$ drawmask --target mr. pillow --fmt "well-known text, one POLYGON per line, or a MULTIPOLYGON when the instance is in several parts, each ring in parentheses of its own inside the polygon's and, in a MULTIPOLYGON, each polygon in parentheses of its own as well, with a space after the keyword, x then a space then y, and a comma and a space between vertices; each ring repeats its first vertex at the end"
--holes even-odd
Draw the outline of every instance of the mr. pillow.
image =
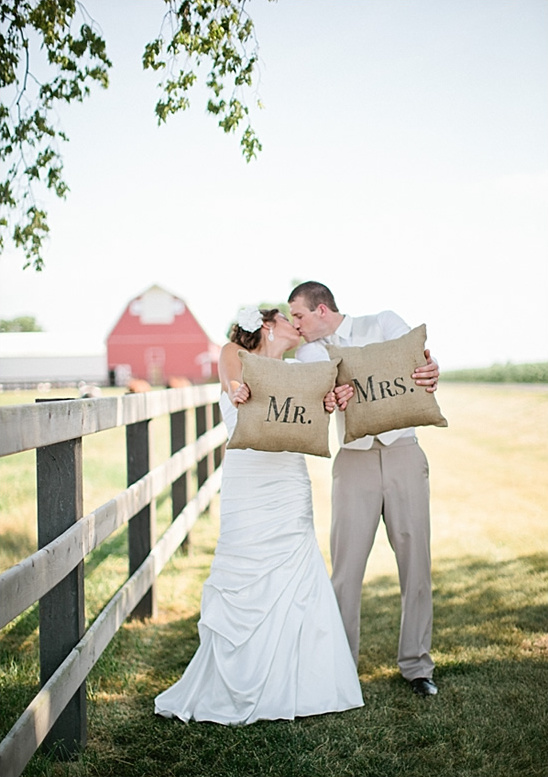
POLYGON ((239 355, 243 365, 243 381, 250 387, 251 397, 247 402, 238 406, 238 416, 236 426, 227 448, 249 448, 266 451, 289 451, 330 457, 328 438, 329 415, 325 410, 323 403, 324 396, 334 388, 339 359, 315 363, 298 363, 264 357, 241 350, 239 355))

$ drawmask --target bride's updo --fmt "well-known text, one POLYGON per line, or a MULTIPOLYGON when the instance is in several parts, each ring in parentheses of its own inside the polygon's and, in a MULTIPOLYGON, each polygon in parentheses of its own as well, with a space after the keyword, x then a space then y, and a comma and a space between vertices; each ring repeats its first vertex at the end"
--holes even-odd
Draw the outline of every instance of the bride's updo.
MULTIPOLYGON (((261 325, 255 331, 251 332, 241 327, 238 323, 233 323, 229 337, 230 341, 236 343, 246 350, 253 351, 258 347, 261 341, 261 325)), ((260 309, 259 312, 261 314, 263 323, 271 323, 275 322, 275 317, 280 311, 276 309, 260 309)))

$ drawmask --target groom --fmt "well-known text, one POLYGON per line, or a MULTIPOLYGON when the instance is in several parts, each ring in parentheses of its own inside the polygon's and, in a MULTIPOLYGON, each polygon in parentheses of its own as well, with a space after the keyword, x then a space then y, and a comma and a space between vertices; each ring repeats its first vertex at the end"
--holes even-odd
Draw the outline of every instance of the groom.
MULTIPOLYGON (((432 678, 434 666, 430 653, 433 614, 432 609, 428 463, 412 428, 395 430, 344 444, 344 413, 336 413, 341 446, 333 465, 331 553, 333 571, 332 580, 354 659, 358 664, 360 624, 361 592, 366 565, 382 515, 390 543, 395 553, 399 572, 402 606, 398 659, 400 671, 415 693, 424 696, 436 695, 438 689, 432 678)), ((330 290, 320 282, 308 281, 295 287, 288 298, 294 325, 306 341, 295 354, 300 361, 316 361, 329 359, 324 344, 335 343, 344 346, 359 346, 398 338, 409 331, 407 324, 392 311, 355 318, 340 313, 330 290)), ((439 374, 438 366, 426 350, 424 364, 411 377, 428 392, 436 391, 439 374)), ((344 410, 353 392, 350 386, 336 388, 339 409, 344 410)))

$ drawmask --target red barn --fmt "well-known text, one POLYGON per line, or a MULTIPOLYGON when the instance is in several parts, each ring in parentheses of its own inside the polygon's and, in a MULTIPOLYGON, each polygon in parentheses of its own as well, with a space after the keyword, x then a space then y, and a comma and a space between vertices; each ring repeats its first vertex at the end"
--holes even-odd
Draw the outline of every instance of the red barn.
POLYGON ((121 317, 107 338, 107 355, 110 384, 125 385, 130 378, 145 380, 152 385, 167 385, 171 379, 185 378, 194 383, 203 383, 217 378, 217 363, 220 348, 210 340, 189 309, 184 301, 158 286, 154 285, 137 297, 130 301, 121 317))

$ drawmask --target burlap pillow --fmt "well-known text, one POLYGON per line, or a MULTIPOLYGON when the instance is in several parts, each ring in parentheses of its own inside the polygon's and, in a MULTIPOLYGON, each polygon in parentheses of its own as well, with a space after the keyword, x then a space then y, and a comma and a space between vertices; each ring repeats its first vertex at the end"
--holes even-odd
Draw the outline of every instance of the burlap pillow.
POLYGON ((260 356, 241 350, 239 354, 243 365, 243 381, 250 387, 251 397, 246 403, 239 405, 236 427, 226 448, 252 448, 257 450, 278 452, 287 451, 330 457, 328 441, 329 414, 324 410, 323 397, 334 388, 339 360, 313 363, 294 363, 260 356))
POLYGON ((426 325, 423 324, 397 339, 358 347, 326 346, 331 358, 341 357, 337 379, 337 385, 349 384, 354 387, 354 394, 345 411, 345 444, 367 435, 374 435, 397 429, 424 425, 447 426, 447 421, 442 415, 434 394, 416 385, 411 376, 416 367, 425 364, 424 354, 426 337, 426 325))

